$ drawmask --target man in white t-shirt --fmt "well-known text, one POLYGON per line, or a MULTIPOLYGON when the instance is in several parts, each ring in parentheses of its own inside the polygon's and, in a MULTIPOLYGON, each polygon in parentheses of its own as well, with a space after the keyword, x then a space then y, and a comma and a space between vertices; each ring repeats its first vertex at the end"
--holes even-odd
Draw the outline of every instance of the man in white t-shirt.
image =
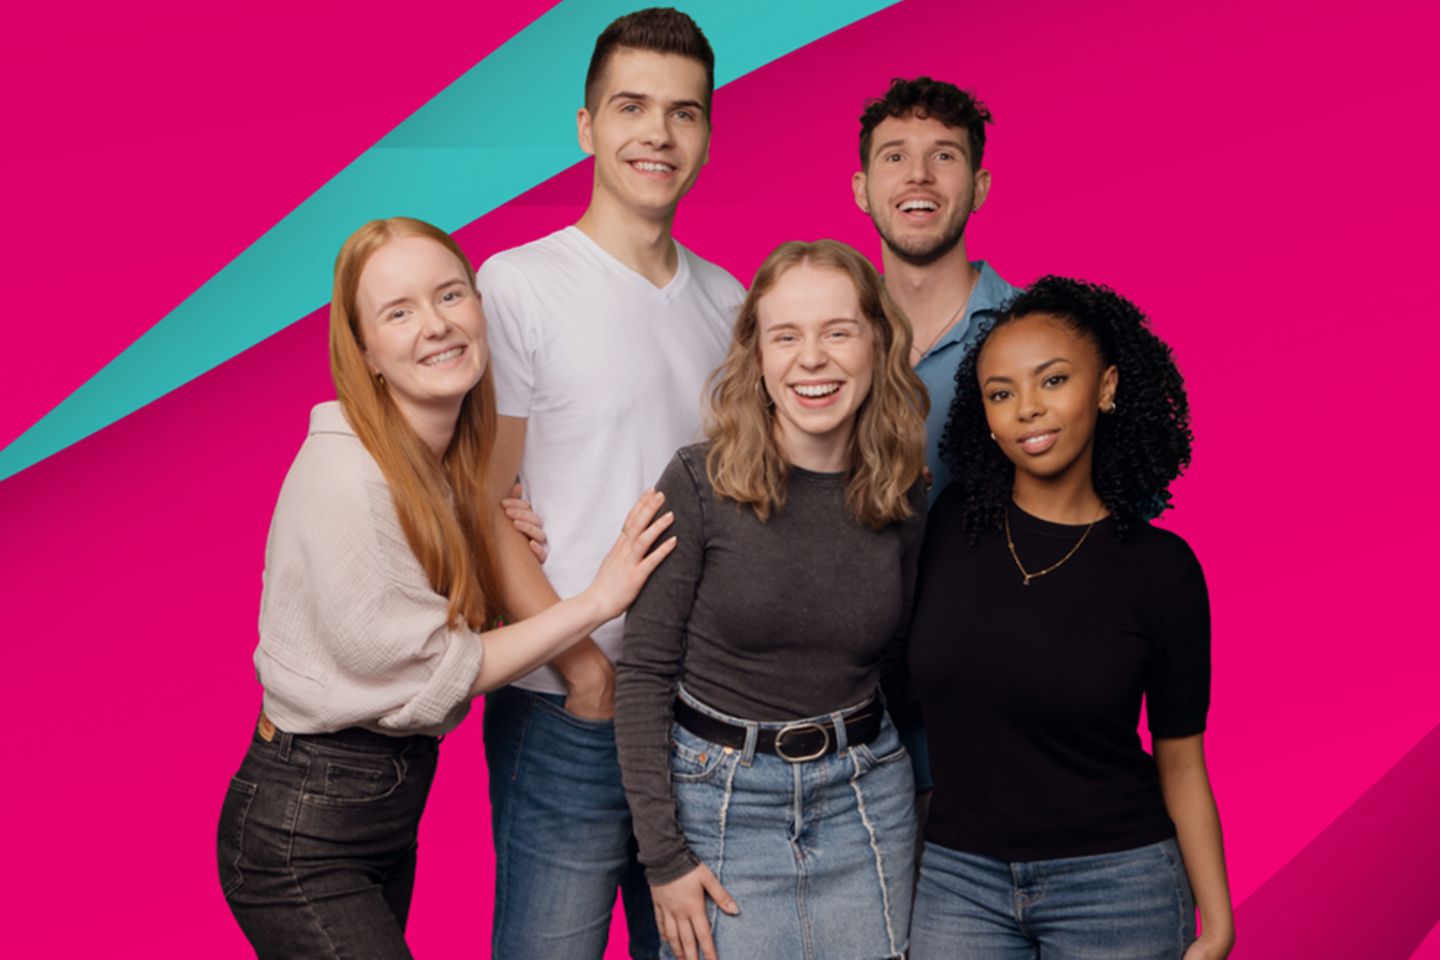
MULTIPOLYGON (((523 536, 506 524, 497 525, 496 556, 511 616, 528 617, 588 584, 635 499, 660 475, 677 448, 699 439, 702 385, 725 353, 743 288, 731 275, 677 245, 671 231, 676 206, 707 161, 714 58, 708 43, 688 15, 654 8, 619 18, 598 38, 577 123, 580 146, 595 158, 592 201, 577 225, 490 258, 478 272, 501 414, 490 474, 497 502, 518 472, 534 508, 544 517, 551 555, 542 573, 523 536)), ((492 956, 600 960, 618 887, 625 903, 632 958, 656 958, 659 944, 648 887, 638 862, 613 739, 613 664, 620 652, 624 620, 616 619, 547 666, 486 698, 484 721, 497 868, 492 956)))

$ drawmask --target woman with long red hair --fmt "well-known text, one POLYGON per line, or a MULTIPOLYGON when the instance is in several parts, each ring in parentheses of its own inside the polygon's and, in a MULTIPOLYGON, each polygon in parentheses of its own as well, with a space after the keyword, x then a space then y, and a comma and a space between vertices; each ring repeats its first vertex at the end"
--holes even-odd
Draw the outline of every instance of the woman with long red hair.
POLYGON ((369 222, 347 239, 336 260, 330 320, 330 357, 338 400, 313 408, 308 435, 281 489, 268 538, 256 665, 265 702, 246 758, 230 786, 219 825, 218 852, 222 890, 241 928, 260 956, 409 957, 404 931, 415 874, 417 829, 435 769, 439 738, 463 720, 472 698, 529 672, 625 609, 650 573, 673 548, 673 538, 653 548, 672 518, 654 518, 663 497, 650 491, 636 504, 590 588, 521 623, 497 628, 505 579, 490 558, 491 524, 510 522, 488 510, 485 467, 496 423, 484 319, 469 260, 449 235, 419 220, 396 218, 369 222))

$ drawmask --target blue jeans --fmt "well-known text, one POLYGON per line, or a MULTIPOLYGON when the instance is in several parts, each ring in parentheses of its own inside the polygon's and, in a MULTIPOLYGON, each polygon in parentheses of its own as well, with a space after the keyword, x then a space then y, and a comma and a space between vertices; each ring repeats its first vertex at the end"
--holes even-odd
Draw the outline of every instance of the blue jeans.
MULTIPOLYGON (((740 906, 740 916, 726 916, 707 900, 708 917, 721 960, 869 960, 902 956, 907 944, 915 845, 914 782, 908 755, 887 715, 877 738, 866 745, 838 744, 838 752, 797 764, 753 749, 735 749, 708 742, 678 724, 672 726, 671 776, 679 824, 693 853, 712 870, 740 906)), ((785 723, 756 723, 725 715, 694 700, 682 689, 679 695, 703 713, 757 730, 782 728, 785 723)))
POLYGON ((631 958, 655 960, 660 945, 649 889, 640 866, 616 753, 613 722, 582 719, 563 710, 564 697, 507 687, 485 696, 484 729, 497 872, 492 945, 492 957, 555 960, 599 960, 604 955, 618 887, 625 907, 631 958))
POLYGON ((415 875, 417 830, 436 767, 439 741, 432 736, 394 738, 354 729, 323 735, 293 735, 278 730, 268 742, 257 733, 222 805, 217 846, 222 894, 260 958, 409 958, 404 933, 415 875))
POLYGON ((1195 937, 1195 910, 1188 879, 1175 840, 1170 840, 1116 853, 1029 862, 1011 863, 925 844, 912 926, 912 960, 1074 960, 1101 957, 1111 960, 1178 960, 1195 937))

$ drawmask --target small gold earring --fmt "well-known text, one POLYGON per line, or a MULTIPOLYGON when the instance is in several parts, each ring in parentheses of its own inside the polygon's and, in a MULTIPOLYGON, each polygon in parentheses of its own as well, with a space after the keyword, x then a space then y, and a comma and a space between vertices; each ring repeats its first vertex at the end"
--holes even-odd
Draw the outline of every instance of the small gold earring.
POLYGON ((990 432, 990 437, 992 441, 994 441, 998 442, 998 440, 996 436, 993 432, 990 432))

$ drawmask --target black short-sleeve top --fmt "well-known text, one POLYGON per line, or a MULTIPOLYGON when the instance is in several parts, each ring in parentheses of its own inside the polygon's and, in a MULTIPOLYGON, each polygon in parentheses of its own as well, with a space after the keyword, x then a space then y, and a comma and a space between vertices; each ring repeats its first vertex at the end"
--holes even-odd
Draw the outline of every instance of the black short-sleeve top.
MULTIPOLYGON (((1181 537, 1137 520, 1118 539, 1112 518, 1097 521, 1084 543, 1060 567, 1025 586, 1001 527, 973 542, 961 524, 960 500, 953 489, 942 495, 932 511, 922 553, 910 647, 910 671, 925 721, 935 785, 925 838, 944 847, 1011 861, 1050 859, 1132 849, 1175 835, 1165 807, 1153 758, 1143 748, 1137 731, 1143 698, 1151 734, 1159 738, 1187 737, 1205 730, 1210 683, 1208 598, 1201 567, 1181 537)), ((1064 557, 1087 528, 1047 522, 1010 506, 1009 521, 1016 553, 1028 571, 1042 570, 1064 557)))

